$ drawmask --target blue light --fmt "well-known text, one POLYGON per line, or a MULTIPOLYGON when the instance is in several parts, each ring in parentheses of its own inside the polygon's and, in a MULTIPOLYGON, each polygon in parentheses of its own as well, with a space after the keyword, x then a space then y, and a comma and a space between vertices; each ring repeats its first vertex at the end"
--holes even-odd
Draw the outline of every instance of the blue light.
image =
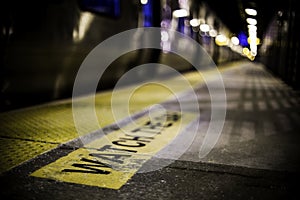
POLYGON ((247 36, 244 32, 240 32, 238 35, 238 38, 241 46, 243 47, 247 47, 249 45, 248 42, 247 36))
POLYGON ((179 17, 178 19, 178 23, 177 30, 178 31, 182 33, 184 33, 185 27, 185 19, 187 18, 183 17, 179 17))
POLYGON ((152 9, 153 4, 152 0, 148 0, 147 4, 144 4, 142 7, 144 18, 144 22, 143 26, 146 27, 152 27, 153 25, 153 18, 152 14, 153 16, 152 9))
POLYGON ((116 16, 120 16, 121 12, 120 14, 121 11, 120 10, 120 0, 114 0, 114 15, 116 16))
POLYGON ((80 0, 79 3, 80 8, 85 11, 89 11, 113 17, 120 17, 120 0, 80 0))

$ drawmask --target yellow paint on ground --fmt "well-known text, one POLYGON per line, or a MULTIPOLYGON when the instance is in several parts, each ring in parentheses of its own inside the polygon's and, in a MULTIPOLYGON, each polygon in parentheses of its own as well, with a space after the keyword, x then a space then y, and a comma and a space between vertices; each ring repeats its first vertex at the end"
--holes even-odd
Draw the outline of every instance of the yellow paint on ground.
MULTIPOLYGON (((4 113, 0 113, 0 136, 9 148, 2 144, 0 147, 1 154, 0 159, 5 160, 9 158, 9 162, 2 166, 0 173, 8 170, 27 160, 34 158, 38 155, 57 147, 59 144, 67 142, 79 136, 74 124, 72 112, 72 99, 60 101, 52 103, 4 113), (34 153, 28 153, 32 148, 36 149, 34 153), (30 145, 23 145, 30 140, 30 145), (14 151, 17 156, 14 156, 10 153, 14 151), (10 137, 10 143, 5 139, 10 137), (22 151, 17 147, 23 146, 22 151), (11 143, 12 139, 15 139, 13 144, 11 143), (41 143, 45 145, 40 146, 41 143)), ((166 92, 166 89, 162 87, 161 88, 148 85, 136 92, 130 100, 129 105, 129 114, 121 103, 118 108, 123 114, 126 117, 147 107, 165 100, 170 97, 170 92, 166 92)), ((95 99, 96 114, 101 127, 104 127, 115 122, 111 109, 111 103, 112 91, 102 92, 96 94, 95 99)), ((183 74, 186 79, 194 86, 203 82, 203 77, 210 73, 213 77, 213 69, 211 72, 207 71, 202 74, 195 72, 191 72, 183 74)), ((94 125, 89 126, 90 116, 84 116, 85 132, 87 134, 97 129, 94 125)), ((87 97, 79 100, 82 103, 80 109, 84 110, 91 106, 87 97)), ((118 97, 121 101, 124 95, 127 95, 128 87, 123 90, 116 91, 118 97)), ((176 85, 176 78, 165 80, 171 84, 176 85)), ((177 85, 175 92, 184 89, 177 85)), ((233 69, 236 65, 231 64, 233 69)))
POLYGON ((98 162, 91 156, 89 156, 90 152, 89 150, 81 148, 71 153, 67 156, 61 158, 55 162, 40 169, 34 172, 31 176, 56 180, 65 182, 81 184, 85 185, 102 187, 114 189, 118 189, 124 184, 133 176, 136 171, 135 169, 125 172, 114 170, 108 167, 104 167, 99 164, 90 161, 98 162), (86 171, 90 171, 90 170, 89 169, 74 167, 73 164, 85 164, 92 169, 91 172, 96 172, 94 173, 72 172, 65 172, 62 170, 70 169, 86 171), (101 172, 96 173, 97 170, 102 170, 110 174, 101 174, 101 172), (81 159, 85 158, 89 160, 89 163, 81 159))
POLYGON ((151 117, 147 115, 141 118, 119 130, 115 131, 92 142, 85 146, 85 148, 81 148, 34 172, 30 176, 52 179, 60 181, 102 187, 114 189, 118 189, 128 181, 139 169, 143 164, 173 140, 189 123, 195 119, 196 115, 187 113, 182 114, 178 112, 172 112, 168 111, 167 115, 157 112, 153 119, 153 112, 151 117))
POLYGON ((0 138, 0 156, 1 158, 0 173, 2 173, 10 169, 15 166, 41 154, 50 149, 54 149, 57 145, 56 144, 52 144, 39 142, 35 142, 23 140, 4 138, 0 138))

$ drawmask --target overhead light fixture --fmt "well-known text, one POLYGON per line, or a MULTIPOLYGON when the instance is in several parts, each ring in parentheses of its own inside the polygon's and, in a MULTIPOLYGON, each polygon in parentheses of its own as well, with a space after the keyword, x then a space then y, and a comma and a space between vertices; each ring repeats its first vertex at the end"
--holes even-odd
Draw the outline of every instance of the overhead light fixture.
POLYGON ((215 43, 220 46, 224 46, 228 44, 228 40, 226 36, 221 34, 217 35, 215 39, 215 43))
POLYGON ((239 40, 236 36, 233 36, 232 38, 231 36, 231 40, 232 44, 237 45, 239 45, 239 40))
POLYGON ((148 0, 140 0, 141 4, 145 5, 146 4, 148 3, 148 0))
POLYGON ((257 27, 254 25, 248 25, 247 28, 248 26, 248 30, 255 31, 257 31, 257 27))
POLYGON ((256 37, 248 37, 248 43, 254 45, 252 46, 256 45, 256 46, 260 44, 260 39, 256 37))
POLYGON ((173 11, 173 16, 177 18, 186 17, 189 15, 187 11, 188 10, 182 9, 177 10, 173 11))
POLYGON ((209 36, 214 37, 218 36, 217 35, 217 31, 214 29, 210 29, 209 32, 209 36))
POLYGON ((196 19, 192 19, 191 21, 190 19, 190 24, 192 27, 196 27, 200 25, 200 20, 196 19))
POLYGON ((257 11, 255 9, 247 8, 245 10, 246 14, 253 16, 256 16, 257 15, 257 11))
POLYGON ((251 52, 250 51, 248 48, 244 47, 243 50, 242 50, 245 55, 247 55, 251 52))
POLYGON ((201 24, 200 26, 200 30, 203 32, 207 32, 211 29, 210 28, 208 24, 201 24))
POLYGON ((257 20, 253 18, 247 18, 246 20, 248 24, 252 25, 256 25, 257 24, 257 20))

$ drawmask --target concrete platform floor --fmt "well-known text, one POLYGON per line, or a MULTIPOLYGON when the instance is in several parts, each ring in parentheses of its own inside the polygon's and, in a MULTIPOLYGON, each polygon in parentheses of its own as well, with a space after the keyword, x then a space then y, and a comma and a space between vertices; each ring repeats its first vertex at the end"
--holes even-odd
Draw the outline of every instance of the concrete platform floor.
MULTIPOLYGON (((96 156, 93 140, 97 145, 106 143, 93 131, 95 127, 87 127, 85 135, 77 135, 72 119, 71 100, 61 101, 0 114, 1 132, 0 130, 1 172, 0 180, 1 188, 0 193, 1 199, 84 199, 222 199, 300 199, 298 188, 300 163, 300 98, 299 93, 271 74, 262 64, 251 62, 236 62, 220 67, 226 93, 227 107, 221 101, 216 110, 226 109, 226 115, 222 131, 213 149, 204 157, 199 157, 199 149, 204 141, 204 135, 211 121, 221 119, 211 119, 211 96, 205 83, 199 84, 195 89, 199 107, 197 111, 190 109, 191 113, 201 113, 196 121, 199 127, 188 146, 183 146, 190 129, 186 129, 176 137, 182 137, 181 142, 175 141, 170 151, 165 151, 160 157, 157 150, 143 152, 133 147, 134 145, 147 146, 162 149, 177 135, 165 137, 156 136, 153 141, 146 137, 132 137, 130 142, 123 137, 114 138, 119 129, 115 127, 108 111, 110 108, 104 100, 111 93, 99 94, 95 103, 101 106, 99 123, 104 127, 104 135, 119 144, 123 144, 122 148, 96 156), (120 164, 121 168, 106 163, 120 164), (175 151, 182 151, 178 156, 175 151), (164 143, 163 139, 171 139, 164 143), (134 159, 125 161, 129 157, 134 159)), ((150 105, 159 103, 162 99, 146 91, 143 100, 133 102, 133 111, 138 111, 150 105)), ((175 110, 178 106, 174 100, 163 104, 166 108, 175 110)), ((180 99, 188 107, 190 100, 188 94, 180 99)), ((186 75, 192 83, 195 77, 192 72, 186 75)), ((175 125, 165 132, 171 134, 175 125)), ((206 80, 214 82, 214 75, 206 80)), ((171 123, 177 124, 173 117, 171 123)), ((214 88, 216 92, 221 88, 214 88)), ((144 117, 137 115, 137 119, 144 117)), ((85 123, 90 122, 87 117, 85 123)))

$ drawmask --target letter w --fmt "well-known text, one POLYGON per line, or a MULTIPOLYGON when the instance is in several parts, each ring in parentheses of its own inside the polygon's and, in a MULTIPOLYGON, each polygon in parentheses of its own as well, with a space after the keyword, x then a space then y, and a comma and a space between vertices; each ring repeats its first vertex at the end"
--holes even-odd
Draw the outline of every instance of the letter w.
POLYGON ((98 168, 111 168, 110 166, 101 162, 84 158, 82 158, 81 161, 88 162, 88 164, 79 163, 75 163, 71 165, 74 167, 80 168, 82 169, 63 169, 62 172, 67 172, 82 173, 99 174, 104 174, 106 175, 111 173, 112 172, 100 169, 98 168))

